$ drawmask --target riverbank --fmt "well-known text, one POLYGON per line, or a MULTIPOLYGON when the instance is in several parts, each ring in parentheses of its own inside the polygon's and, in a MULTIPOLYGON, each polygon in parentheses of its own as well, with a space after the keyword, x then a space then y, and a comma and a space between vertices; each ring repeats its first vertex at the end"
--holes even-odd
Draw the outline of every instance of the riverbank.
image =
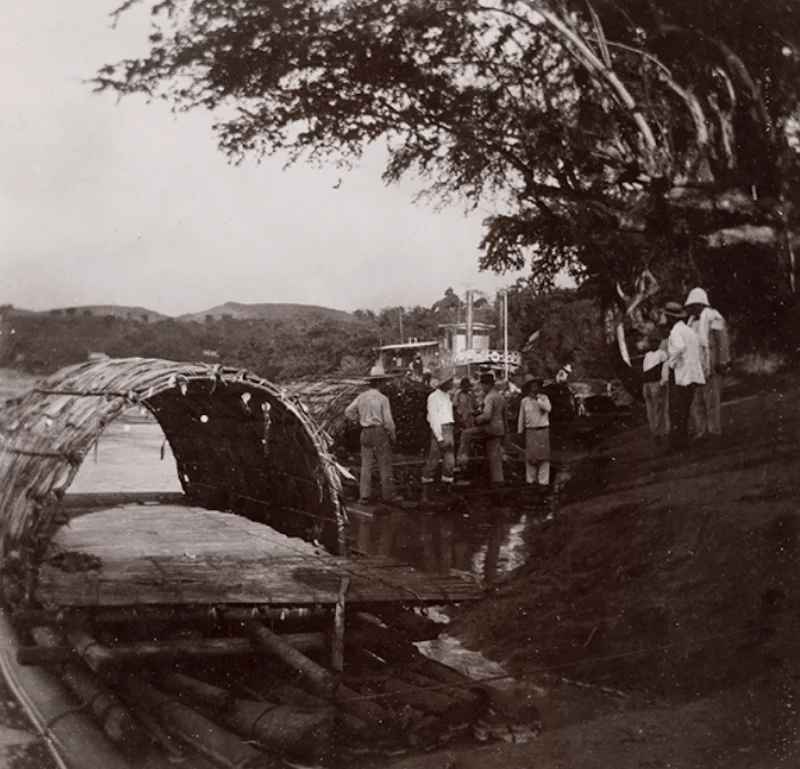
POLYGON ((573 496, 551 518, 528 530, 529 564, 495 589, 492 599, 456 618, 450 632, 468 646, 479 650, 517 676, 516 696, 539 710, 542 728, 541 738, 522 745, 498 744, 475 750, 456 750, 384 765, 418 769, 449 766, 453 769, 536 767, 582 769, 650 767, 771 767, 800 765, 800 718, 796 710, 800 691, 800 570, 797 559, 800 488, 800 385, 786 378, 761 393, 740 399, 724 407, 724 437, 675 456, 652 442, 643 427, 609 439, 581 465, 566 494, 573 496))

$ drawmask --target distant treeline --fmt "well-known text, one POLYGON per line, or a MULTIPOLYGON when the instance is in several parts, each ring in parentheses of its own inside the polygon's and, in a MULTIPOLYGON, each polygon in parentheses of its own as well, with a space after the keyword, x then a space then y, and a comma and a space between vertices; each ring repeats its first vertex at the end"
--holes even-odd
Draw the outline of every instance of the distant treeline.
MULTIPOLYGON (((336 320, 323 312, 312 311, 288 320, 247 320, 224 317, 218 320, 208 317, 204 322, 132 318, 84 313, 29 313, 5 306, 1 315, 0 365, 39 375, 50 373, 64 366, 87 360, 93 352, 115 357, 152 357, 240 366, 276 382, 308 376, 337 375, 363 376, 375 359, 375 346, 399 342, 401 317, 403 338, 439 339, 439 324, 451 319, 428 307, 386 308, 378 312, 356 310, 356 322, 336 320)), ((527 370, 546 377, 568 360, 587 376, 606 376, 612 372, 600 331, 599 314, 594 304, 570 291, 557 291, 538 297, 518 286, 509 296, 509 335, 511 349, 521 349, 532 332, 540 330, 539 337, 524 355, 527 370)), ((495 307, 488 307, 483 318, 497 324, 496 345, 501 346, 502 336, 495 307)))

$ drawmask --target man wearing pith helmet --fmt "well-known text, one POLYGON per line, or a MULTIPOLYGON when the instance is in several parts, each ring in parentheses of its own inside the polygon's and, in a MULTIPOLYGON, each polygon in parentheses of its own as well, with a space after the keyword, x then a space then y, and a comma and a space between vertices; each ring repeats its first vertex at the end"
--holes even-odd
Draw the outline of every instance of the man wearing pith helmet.
POLYGON ((684 306, 689 316, 688 324, 697 334, 700 346, 701 360, 706 381, 705 385, 698 387, 694 397, 691 412, 691 426, 696 440, 705 440, 709 435, 716 436, 721 435, 721 421, 720 408, 722 375, 730 369, 730 345, 727 325, 722 315, 710 306, 707 293, 703 288, 696 287, 689 292, 684 306))

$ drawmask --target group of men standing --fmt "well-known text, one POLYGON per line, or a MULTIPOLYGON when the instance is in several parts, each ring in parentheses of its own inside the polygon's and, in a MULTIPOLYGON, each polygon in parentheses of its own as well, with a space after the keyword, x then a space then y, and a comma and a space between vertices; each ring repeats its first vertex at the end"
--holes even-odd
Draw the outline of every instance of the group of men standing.
MULTIPOLYGON (((427 399, 427 419, 431 433, 430 447, 422 475, 423 501, 429 497, 437 468, 441 465, 441 481, 446 491, 451 490, 456 479, 456 474, 467 466, 472 447, 477 441, 485 444, 491 483, 504 484, 503 452, 508 430, 507 399, 502 391, 506 383, 496 381, 493 373, 482 373, 479 378, 479 394, 470 379, 463 378, 454 392, 455 379, 453 374, 440 372, 440 378, 431 380, 432 390, 427 399)), ((361 425, 361 454, 360 503, 370 503, 372 496, 372 467, 377 458, 381 481, 381 496, 384 501, 397 503, 401 501, 394 488, 392 465, 392 448, 396 440, 396 430, 388 398, 379 389, 386 376, 378 365, 370 372, 368 389, 357 396, 345 411, 345 416, 361 425)), ((525 438, 526 482, 544 487, 549 484, 550 468, 549 417, 551 409, 550 401, 543 391, 543 380, 528 377, 523 387, 517 429, 525 438)))
POLYGON ((502 448, 503 439, 506 433, 506 400, 499 391, 493 374, 485 373, 479 378, 484 397, 479 401, 474 392, 472 383, 467 377, 461 380, 458 391, 451 397, 454 384, 454 375, 444 375, 440 380, 433 382, 434 390, 427 398, 427 419, 431 429, 431 443, 422 478, 423 488, 423 499, 427 498, 429 489, 434 480, 434 474, 440 462, 442 466, 441 479, 446 489, 451 488, 455 480, 455 472, 464 468, 468 462, 470 449, 473 443, 479 440, 485 441, 489 463, 492 483, 502 483, 504 479, 502 448), (457 453, 455 442, 456 428, 460 433, 457 453))
POLYGON ((643 363, 644 393, 650 429, 656 440, 669 439, 670 448, 678 450, 688 447, 691 441, 704 441, 710 436, 721 435, 720 401, 722 376, 730 367, 730 344, 726 322, 722 315, 710 306, 707 292, 701 288, 694 288, 689 293, 684 304, 668 301, 662 311, 663 324, 669 329, 667 337, 662 339, 660 334, 653 334, 643 363))

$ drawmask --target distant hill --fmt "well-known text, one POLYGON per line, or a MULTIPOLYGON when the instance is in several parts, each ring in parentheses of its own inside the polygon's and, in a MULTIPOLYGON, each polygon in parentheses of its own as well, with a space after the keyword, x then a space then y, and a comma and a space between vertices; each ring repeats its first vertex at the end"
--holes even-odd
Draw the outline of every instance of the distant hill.
POLYGON ((104 305, 89 305, 65 308, 59 308, 47 311, 43 311, 39 314, 64 315, 90 315, 99 317, 110 316, 126 319, 148 322, 154 322, 167 319, 169 316, 142 307, 134 306, 104 305))
POLYGON ((234 302, 227 303, 199 312, 179 316, 178 320, 204 323, 208 315, 219 321, 225 315, 237 320, 252 320, 289 321, 303 317, 308 318, 311 314, 322 316, 328 319, 343 322, 357 322, 357 318, 353 315, 344 311, 314 305, 285 303, 269 303, 245 304, 234 302))

